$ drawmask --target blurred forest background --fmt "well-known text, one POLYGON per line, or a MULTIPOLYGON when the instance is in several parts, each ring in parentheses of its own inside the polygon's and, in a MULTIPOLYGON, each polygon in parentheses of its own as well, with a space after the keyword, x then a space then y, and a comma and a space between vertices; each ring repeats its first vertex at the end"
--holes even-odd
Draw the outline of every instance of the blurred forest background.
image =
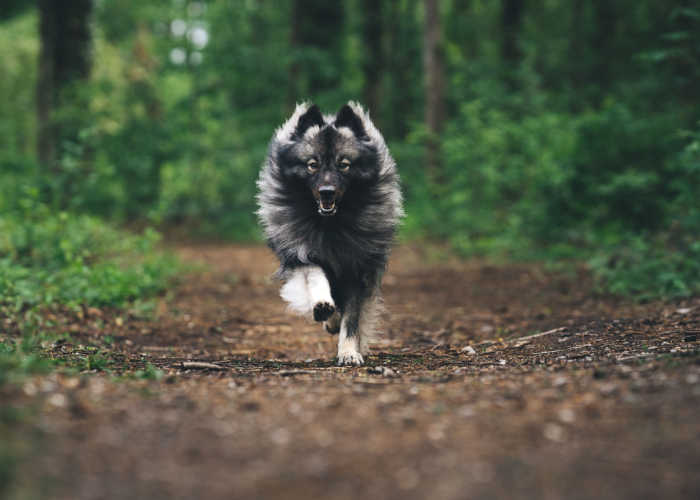
MULTIPOLYGON (((35 270, 64 273, 47 294, 108 289, 89 300, 103 304, 136 296, 168 273, 161 264, 140 262, 136 271, 153 279, 145 284, 111 266, 96 275, 85 267, 112 253, 119 238, 108 226, 140 227, 145 223, 198 236, 242 240, 260 239, 254 215, 255 180, 272 132, 291 112, 296 101, 311 100, 330 113, 352 98, 364 103, 385 135, 399 165, 408 204, 403 238, 447 243, 459 253, 519 258, 586 259, 606 290, 643 297, 691 295, 700 289, 700 5, 695 0, 351 0, 346 2, 237 0, 74 0, 70 2, 3 0, 0 12, 0 296, 17 304, 38 300, 35 270), (63 286, 76 278, 81 286, 63 286)), ((156 237, 151 233, 123 244, 150 249, 156 237)))

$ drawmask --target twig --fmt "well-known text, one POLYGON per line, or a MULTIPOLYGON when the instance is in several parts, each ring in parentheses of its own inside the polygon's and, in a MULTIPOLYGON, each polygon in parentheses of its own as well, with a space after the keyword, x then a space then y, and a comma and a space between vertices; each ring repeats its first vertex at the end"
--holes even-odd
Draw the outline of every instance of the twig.
POLYGON ((224 370, 225 368, 221 366, 212 363, 196 361, 184 361, 181 363, 183 369, 200 369, 207 370, 205 369, 218 370, 224 370))
POLYGON ((281 370, 277 372, 277 374, 284 377, 297 375, 308 374, 314 374, 315 372, 311 370, 281 370))
POLYGON ((654 356, 654 353, 642 353, 638 354, 624 357, 616 358, 616 361, 621 362, 622 362, 635 359, 646 358, 652 356, 654 356))
POLYGON ((525 336, 509 340, 508 343, 514 343, 520 341, 527 340, 548 335, 550 334, 557 333, 561 331, 566 330, 567 326, 563 326, 543 332, 538 333, 525 336))
MULTIPOLYGON (((586 344, 575 346, 573 346, 561 349, 545 351, 533 353, 529 354, 531 355, 535 355, 550 354, 559 352, 563 352, 573 350, 584 349, 582 348, 592 347, 592 344, 588 343, 590 344, 586 344)), ((587 355, 589 354, 584 354, 587 355)))

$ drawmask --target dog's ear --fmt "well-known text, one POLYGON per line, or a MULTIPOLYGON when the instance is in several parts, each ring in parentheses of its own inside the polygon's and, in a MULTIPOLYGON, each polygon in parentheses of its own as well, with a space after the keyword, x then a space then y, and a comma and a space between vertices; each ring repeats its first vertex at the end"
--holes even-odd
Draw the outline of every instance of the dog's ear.
POLYGON ((306 112, 299 117, 293 136, 296 138, 301 138, 308 129, 313 126, 317 126, 322 127, 325 123, 323 117, 318 107, 315 105, 310 106, 306 112))
POLYGON ((361 119, 347 103, 338 112, 335 119, 335 128, 346 127, 350 128, 358 139, 365 140, 368 138, 361 119))

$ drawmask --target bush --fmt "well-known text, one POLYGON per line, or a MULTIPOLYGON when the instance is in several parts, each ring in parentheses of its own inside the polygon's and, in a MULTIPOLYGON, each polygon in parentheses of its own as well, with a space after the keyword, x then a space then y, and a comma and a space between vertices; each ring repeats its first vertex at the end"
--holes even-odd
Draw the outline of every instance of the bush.
POLYGON ((616 244, 603 247, 591 261, 591 266, 605 289, 617 294, 634 295, 641 298, 668 297, 684 297, 700 293, 700 200, 697 189, 700 184, 700 129, 693 133, 683 134, 690 140, 681 153, 671 160, 665 171, 667 178, 665 188, 670 194, 659 207, 659 213, 654 215, 663 221, 662 229, 654 233, 645 232, 637 235, 623 232, 618 238, 616 244))
POLYGON ((8 312, 16 312, 30 307, 56 304, 106 306, 122 306, 131 301, 163 291, 177 270, 174 259, 156 250, 159 235, 150 229, 138 237, 115 229, 94 217, 53 212, 45 206, 26 199, 19 209, 0 215, 0 306, 8 312))
POLYGON ((571 158, 575 143, 575 123, 566 115, 554 113, 535 114, 518 119, 512 118, 509 113, 488 106, 478 100, 462 105, 459 117, 452 122, 446 133, 444 142, 445 166, 444 184, 437 196, 436 202, 443 217, 441 222, 435 226, 437 236, 449 239, 461 253, 513 252, 517 254, 525 242, 541 242, 546 238, 551 218, 557 216, 547 210, 547 198, 560 190, 567 178, 567 160, 571 158))

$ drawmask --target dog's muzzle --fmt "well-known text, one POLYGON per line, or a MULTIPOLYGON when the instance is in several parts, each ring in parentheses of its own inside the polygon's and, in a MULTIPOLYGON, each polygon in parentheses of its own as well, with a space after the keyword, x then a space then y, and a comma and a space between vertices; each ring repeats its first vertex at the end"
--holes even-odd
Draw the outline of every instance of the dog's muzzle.
POLYGON ((323 216, 328 216, 335 215, 337 210, 336 203, 336 197, 337 193, 335 188, 331 186, 323 186, 319 188, 318 213, 323 216))

